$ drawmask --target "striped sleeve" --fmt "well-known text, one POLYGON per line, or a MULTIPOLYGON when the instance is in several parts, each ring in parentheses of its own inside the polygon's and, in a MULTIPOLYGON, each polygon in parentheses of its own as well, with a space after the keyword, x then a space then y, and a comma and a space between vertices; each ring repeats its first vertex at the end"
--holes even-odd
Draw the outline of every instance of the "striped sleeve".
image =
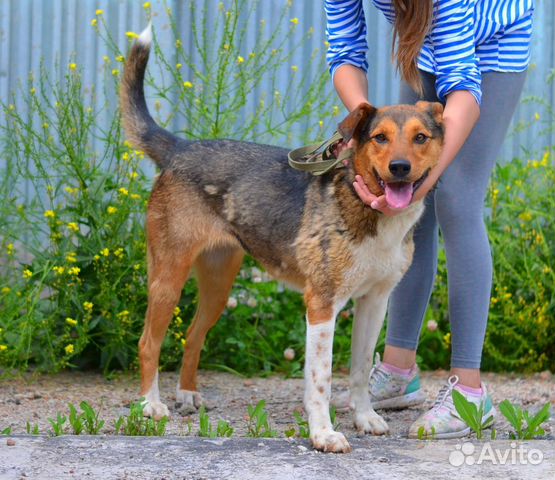
POLYGON ((430 35, 434 60, 436 64, 436 89, 438 97, 443 102, 447 95, 456 90, 466 90, 473 94, 478 104, 481 104, 481 74, 475 52, 474 23, 474 9, 476 0, 446 0, 435 3, 437 8, 430 35))
POLYGON ((329 44, 328 50, 326 56, 332 78, 338 67, 344 64, 350 64, 360 68, 365 72, 369 71, 366 56, 368 48, 366 38, 366 24, 362 2, 362 0, 325 0, 324 5, 327 19, 326 28, 327 40, 329 44))

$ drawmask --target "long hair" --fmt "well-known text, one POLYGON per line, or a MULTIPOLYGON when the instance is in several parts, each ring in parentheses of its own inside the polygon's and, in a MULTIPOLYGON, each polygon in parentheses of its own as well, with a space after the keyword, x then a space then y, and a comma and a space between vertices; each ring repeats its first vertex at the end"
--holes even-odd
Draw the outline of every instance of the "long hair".
POLYGON ((400 71, 402 77, 415 91, 421 95, 423 90, 422 84, 417 67, 417 58, 424 42, 425 37, 431 27, 433 12, 433 0, 393 0, 393 4, 395 11, 395 19, 393 32, 392 53, 392 57, 396 60, 397 70, 400 71))

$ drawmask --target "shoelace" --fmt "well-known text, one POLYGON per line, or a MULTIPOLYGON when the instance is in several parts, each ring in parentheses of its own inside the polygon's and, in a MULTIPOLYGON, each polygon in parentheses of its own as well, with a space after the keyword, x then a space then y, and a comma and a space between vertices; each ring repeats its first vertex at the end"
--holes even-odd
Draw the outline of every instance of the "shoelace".
POLYGON ((386 380, 390 375, 390 374, 382 369, 377 368, 381 365, 380 354, 376 351, 374 363, 369 376, 369 388, 372 390, 375 385, 378 381, 386 380))
POLYGON ((441 388, 432 407, 434 410, 439 408, 444 405, 450 410, 454 409, 454 406, 452 398, 451 393, 453 389, 459 381, 459 377, 457 375, 453 375, 448 378, 447 384, 442 387, 441 388))

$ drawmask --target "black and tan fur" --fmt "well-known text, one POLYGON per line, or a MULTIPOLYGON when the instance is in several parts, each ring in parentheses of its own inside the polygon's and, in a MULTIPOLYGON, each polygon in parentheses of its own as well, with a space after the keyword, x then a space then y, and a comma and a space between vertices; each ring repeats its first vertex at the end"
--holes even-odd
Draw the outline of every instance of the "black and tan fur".
POLYGON ((331 380, 331 350, 335 317, 351 296, 357 299, 353 341, 351 397, 354 404, 355 424, 359 430, 379 434, 387 431, 387 425, 372 409, 368 399, 367 384, 373 350, 382 323, 389 294, 411 262, 413 246, 410 231, 422 212, 422 202, 417 202, 395 217, 387 217, 363 204, 353 189, 354 173, 361 174, 374 194, 383 193, 379 182, 396 182, 389 169, 390 161, 402 158, 410 163, 411 173, 401 181, 414 182, 423 177, 436 163, 442 144, 441 105, 424 103, 379 109, 362 104, 340 124, 340 131, 347 139, 353 137, 358 141, 353 165, 317 177, 291 169, 287 162, 287 149, 231 140, 189 141, 180 139, 158 126, 150 116, 144 98, 143 83, 150 47, 150 35, 147 29, 134 45, 127 60, 121 90, 121 107, 126 134, 133 144, 147 153, 161 169, 148 206, 147 223, 149 300, 144 329, 139 345, 141 373, 141 394, 146 397, 145 414, 159 417, 170 413, 158 396, 157 370, 161 344, 188 275, 195 270, 199 291, 199 305, 186 337, 187 342, 177 392, 177 409, 199 408, 202 400, 196 386, 197 365, 205 336, 221 315, 245 251, 257 259, 273 276, 304 292, 307 313, 306 382, 305 401, 313 446, 324 451, 345 452, 351 449, 344 436, 332 429, 328 410, 331 380), (372 139, 379 133, 388 137, 387 146, 372 139), (417 144, 413 138, 420 133, 426 136, 425 144, 417 144))

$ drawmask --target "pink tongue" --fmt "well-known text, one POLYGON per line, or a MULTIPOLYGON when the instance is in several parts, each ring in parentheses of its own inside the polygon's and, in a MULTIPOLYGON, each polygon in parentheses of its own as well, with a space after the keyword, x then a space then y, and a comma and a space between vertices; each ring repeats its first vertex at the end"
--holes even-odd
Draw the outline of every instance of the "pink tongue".
POLYGON ((386 184, 385 189, 385 196, 389 207, 397 209, 401 209, 405 208, 409 205, 412 198, 413 188, 412 183, 406 183, 401 182, 395 183, 386 184))

